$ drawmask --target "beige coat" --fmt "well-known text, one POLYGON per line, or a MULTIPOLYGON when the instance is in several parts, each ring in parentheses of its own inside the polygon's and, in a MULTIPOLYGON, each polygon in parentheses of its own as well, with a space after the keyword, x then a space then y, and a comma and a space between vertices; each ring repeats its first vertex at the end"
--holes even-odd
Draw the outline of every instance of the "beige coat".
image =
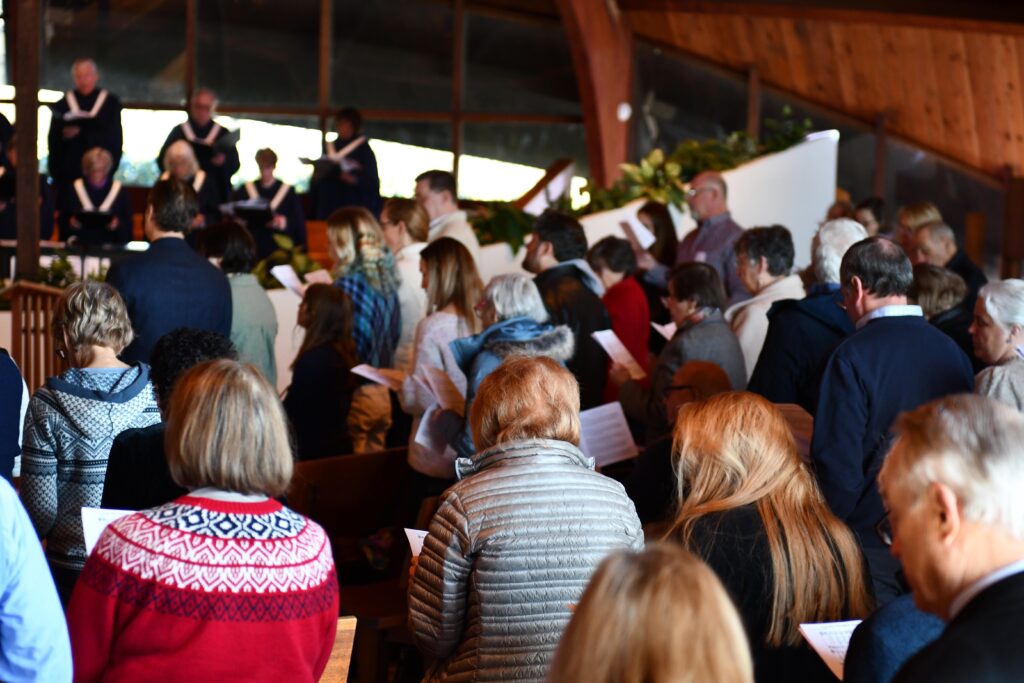
POLYGON ((753 372, 765 340, 769 324, 767 314, 773 303, 780 300, 805 298, 805 291, 799 275, 791 275, 766 287, 751 298, 733 305, 725 313, 725 318, 730 324, 740 343, 743 352, 748 382, 753 372))

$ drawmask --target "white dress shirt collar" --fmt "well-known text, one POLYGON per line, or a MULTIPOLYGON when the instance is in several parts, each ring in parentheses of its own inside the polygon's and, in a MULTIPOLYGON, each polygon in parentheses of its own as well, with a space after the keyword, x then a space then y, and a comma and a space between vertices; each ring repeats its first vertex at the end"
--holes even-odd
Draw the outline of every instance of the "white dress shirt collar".
POLYGON ((866 314, 859 319, 856 324, 856 328, 860 329, 872 320, 889 317, 905 317, 914 316, 923 317, 923 312, 920 306, 916 305, 901 305, 895 304, 880 307, 866 314))

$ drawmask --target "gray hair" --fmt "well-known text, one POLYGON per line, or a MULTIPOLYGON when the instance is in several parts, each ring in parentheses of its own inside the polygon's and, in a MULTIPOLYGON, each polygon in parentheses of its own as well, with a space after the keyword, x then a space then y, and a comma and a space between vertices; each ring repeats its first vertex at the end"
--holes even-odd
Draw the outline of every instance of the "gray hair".
POLYGON ((937 400, 899 417, 894 426, 896 439, 877 478, 883 491, 898 489, 908 492, 911 500, 918 500, 931 483, 939 483, 949 487, 956 495, 965 519, 980 524, 1000 528, 1018 539, 1024 540, 1024 498, 1019 494, 1024 487, 1024 415, 992 398, 963 394, 937 400))
POLYGON ((496 276, 490 280, 483 293, 483 299, 494 311, 496 320, 500 321, 518 317, 529 317, 538 322, 547 322, 549 316, 539 292, 531 277, 517 273, 496 276))
POLYGON ((956 243, 955 234, 953 230, 948 224, 941 222, 932 222, 920 226, 915 229, 915 233, 919 233, 923 231, 927 230, 929 242, 936 243, 946 241, 956 243))
POLYGON ((866 230, 861 224, 854 220, 847 218, 840 218, 823 223, 812 240, 812 260, 815 276, 820 283, 838 283, 840 279, 840 266, 844 255, 850 246, 868 237, 866 230))
POLYGON ((195 175, 200 171, 200 166, 196 157, 195 152, 191 144, 187 141, 183 139, 174 142, 168 147, 164 154, 163 163, 164 168, 168 170, 174 160, 181 159, 187 162, 190 167, 190 177, 195 175))
POLYGON ((1024 327, 1024 280, 1018 279, 1007 279, 986 284, 979 291, 979 298, 984 304, 986 311, 993 321, 1003 329, 1007 330, 1015 325, 1024 327))

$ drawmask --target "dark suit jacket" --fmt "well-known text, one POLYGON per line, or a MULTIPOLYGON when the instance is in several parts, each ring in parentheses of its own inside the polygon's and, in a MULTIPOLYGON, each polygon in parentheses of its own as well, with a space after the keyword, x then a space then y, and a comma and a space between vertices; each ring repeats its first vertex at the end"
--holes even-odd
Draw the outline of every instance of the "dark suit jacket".
POLYGON ((171 477, 165 456, 164 445, 165 423, 158 423, 145 428, 126 430, 116 437, 111 448, 105 478, 101 507, 114 509, 139 510, 155 507, 174 500, 188 492, 176 484, 171 477))
POLYGON ((987 588, 973 598, 948 625, 940 637, 912 658, 897 674, 894 683, 915 683, 923 681, 930 683, 1018 683, 1024 679, 1024 650, 1021 646, 1021 633, 1024 628, 1024 573, 1018 573, 987 588))
POLYGON ((839 343, 855 329, 847 314, 836 304, 841 300, 837 285, 832 288, 816 286, 804 300, 783 300, 774 303, 768 312, 769 324, 765 342, 746 389, 762 396, 775 403, 789 403, 799 405, 813 415, 816 411, 820 381, 826 362, 839 343))
POLYGON ((973 263, 962 249, 958 249, 950 261, 946 264, 945 268, 958 275, 965 281, 968 291, 964 301, 964 307, 969 311, 973 312, 975 302, 981 287, 987 283, 987 278, 979 267, 973 263))
POLYGON ((875 318, 838 345, 828 362, 822 380, 811 447, 811 456, 823 495, 836 516, 847 523, 865 546, 882 547, 873 529, 885 513, 875 480, 891 440, 890 428, 898 414, 950 394, 969 393, 973 390, 974 374, 968 358, 952 339, 931 325, 921 316, 875 318))
POLYGON ((221 271, 197 254, 181 239, 167 237, 154 241, 146 252, 112 264, 106 281, 117 289, 125 301, 135 334, 135 339, 120 356, 126 362, 148 362, 156 341, 167 332, 183 327, 212 331, 230 337, 232 310, 231 291, 227 278, 221 271))
MULTIPOLYGON (((602 300, 585 285, 583 273, 572 264, 559 264, 535 276, 535 283, 551 317, 550 322, 555 325, 564 324, 572 330, 575 341, 575 352, 567 366, 579 382, 581 410, 604 404, 604 391, 608 367, 608 358, 600 344, 591 336, 593 332, 612 328, 610 318, 602 300)), ((637 359, 641 364, 645 360, 637 359)))
POLYGON ((939 637, 946 625, 937 617, 921 611, 913 604, 913 595, 907 594, 899 597, 880 607, 857 627, 850 641, 844 665, 844 683, 890 683, 903 665, 915 654, 939 637))

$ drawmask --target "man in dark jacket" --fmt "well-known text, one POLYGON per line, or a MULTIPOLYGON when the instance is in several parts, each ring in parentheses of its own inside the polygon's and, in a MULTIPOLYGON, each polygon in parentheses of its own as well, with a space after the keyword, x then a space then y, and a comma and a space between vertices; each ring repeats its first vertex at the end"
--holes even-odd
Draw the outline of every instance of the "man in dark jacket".
POLYGON ((957 246, 954 232, 951 227, 943 223, 932 223, 915 229, 913 263, 926 263, 947 269, 961 277, 967 285, 968 291, 962 306, 968 311, 972 311, 980 289, 987 282, 987 278, 979 267, 973 263, 964 251, 957 246))
POLYGON ((768 312, 769 326, 765 342, 747 388, 775 403, 789 403, 799 405, 812 415, 816 410, 819 386, 825 363, 838 344, 854 330, 853 324, 841 307, 842 299, 839 293, 839 268, 844 254, 850 246, 868 236, 863 226, 851 219, 837 219, 825 223, 815 236, 812 245, 812 266, 817 282, 808 289, 808 296, 801 300, 783 300, 775 303, 768 312))
POLYGON ((1024 679, 1024 655, 1019 635, 1024 625, 1024 515, 1018 499, 1024 483, 1022 461, 1024 438, 1024 415, 987 397, 960 395, 936 401, 900 417, 895 426, 896 440, 877 479, 892 523, 883 535, 902 564, 917 606, 948 622, 940 637, 915 655, 899 670, 894 683, 984 681, 991 683, 1015 683, 1024 679))
MULTIPOLYGON (((582 226, 571 216, 548 210, 544 212, 535 222, 535 230, 527 246, 524 268, 536 275, 534 280, 554 324, 565 324, 572 330, 575 341, 575 352, 567 366, 580 384, 581 409, 588 409, 602 404, 609 359, 600 345, 592 336, 593 332, 611 328, 610 318, 602 301, 603 286, 585 260, 588 245, 582 226)), ((637 359, 642 365, 647 359, 637 359)))
POLYGON ((969 359, 953 340, 926 321, 919 306, 907 306, 907 295, 912 284, 912 265, 903 250, 893 242, 878 235, 854 244, 844 255, 839 273, 844 306, 856 329, 830 356, 823 376, 811 443, 811 457, 823 495, 835 515, 855 532, 864 550, 879 603, 887 602, 903 592, 896 576, 899 566, 875 534, 875 526, 886 514, 874 480, 890 443, 889 430, 898 414, 947 395, 972 391, 974 378, 969 359))
POLYGON ((151 244, 146 252, 111 265, 106 281, 115 287, 124 299, 136 337, 120 356, 127 362, 139 361, 148 362, 155 342, 166 333, 180 327, 196 328, 230 336, 232 312, 231 290, 226 276, 217 268, 193 251, 183 238, 198 210, 198 200, 192 187, 176 180, 159 180, 151 191, 145 216, 145 233, 151 244))

